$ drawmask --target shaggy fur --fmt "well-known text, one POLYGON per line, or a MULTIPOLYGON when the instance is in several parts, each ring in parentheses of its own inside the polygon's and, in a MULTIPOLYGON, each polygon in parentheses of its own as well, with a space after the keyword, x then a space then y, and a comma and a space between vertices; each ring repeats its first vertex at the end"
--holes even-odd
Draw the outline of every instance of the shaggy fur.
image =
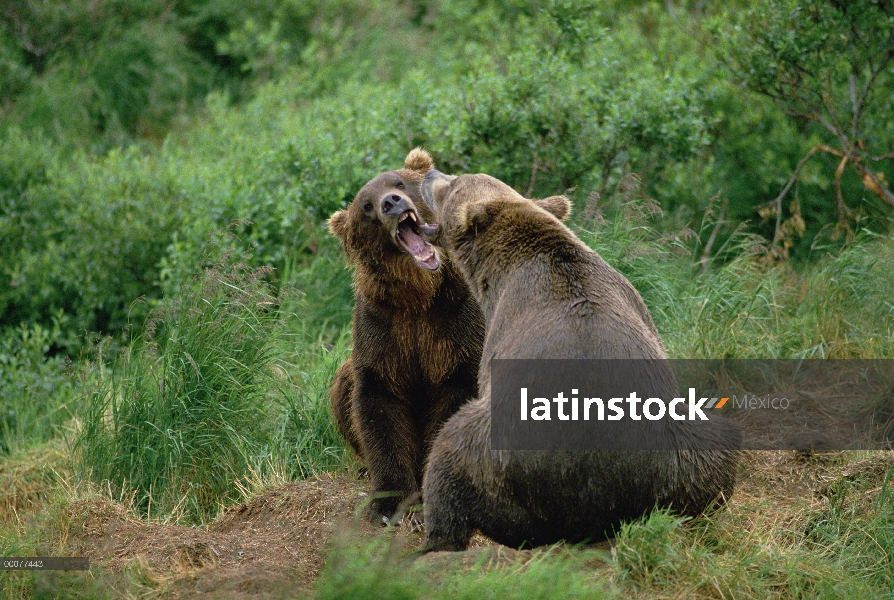
POLYGON ((486 333, 479 379, 480 398, 468 403, 445 424, 433 443, 423 483, 427 551, 464 549, 476 528, 497 542, 510 546, 551 544, 563 539, 573 542, 610 537, 622 521, 642 516, 657 506, 671 507, 685 515, 695 515, 730 496, 734 488, 737 452, 718 448, 738 447, 742 437, 736 425, 714 417, 704 426, 690 428, 688 421, 662 421, 649 433, 670 440, 685 438, 689 449, 668 451, 500 452, 490 450, 489 363, 493 358, 528 358, 653 359, 642 378, 665 398, 677 396, 676 383, 664 360, 665 350, 644 302, 629 282, 582 242, 552 214, 561 200, 529 201, 498 180, 482 174, 452 177, 430 170, 421 186, 424 199, 433 209, 441 229, 439 239, 461 271, 485 314, 486 333))
POLYGON ((352 356, 337 372, 329 395, 340 432, 366 464, 372 483, 373 498, 368 508, 372 521, 386 524, 395 514, 421 501, 419 493, 425 459, 436 431, 461 405, 477 395, 477 375, 483 338, 483 315, 453 263, 418 235, 433 216, 421 199, 419 187, 425 172, 433 167, 431 156, 419 148, 407 155, 404 169, 383 173, 365 185, 348 208, 335 213, 329 221, 330 231, 342 241, 349 263, 354 266, 355 301, 352 356))

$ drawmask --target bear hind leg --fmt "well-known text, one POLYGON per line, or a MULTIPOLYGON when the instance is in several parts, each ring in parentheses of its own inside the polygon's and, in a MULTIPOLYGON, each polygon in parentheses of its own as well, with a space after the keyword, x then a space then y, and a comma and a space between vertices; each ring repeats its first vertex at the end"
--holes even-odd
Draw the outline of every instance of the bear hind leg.
POLYGON ((424 514, 426 534, 423 552, 446 551, 461 551, 466 549, 476 526, 471 519, 479 503, 475 502, 472 484, 461 474, 448 472, 436 458, 430 461, 424 480, 424 514))

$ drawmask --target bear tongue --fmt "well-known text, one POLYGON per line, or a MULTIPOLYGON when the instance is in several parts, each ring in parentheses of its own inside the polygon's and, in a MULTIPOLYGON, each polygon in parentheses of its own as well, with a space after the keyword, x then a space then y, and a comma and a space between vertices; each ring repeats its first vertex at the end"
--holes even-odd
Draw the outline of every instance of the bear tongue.
POLYGON ((414 256, 422 258, 428 256, 429 252, 428 246, 431 246, 410 228, 406 227, 407 228, 400 228, 399 234, 398 234, 405 248, 414 256))
POLYGON ((416 233, 406 220, 399 225, 397 237, 402 246, 410 253, 419 265, 427 269, 434 270, 440 266, 440 262, 436 252, 432 245, 423 239, 420 235, 416 233))

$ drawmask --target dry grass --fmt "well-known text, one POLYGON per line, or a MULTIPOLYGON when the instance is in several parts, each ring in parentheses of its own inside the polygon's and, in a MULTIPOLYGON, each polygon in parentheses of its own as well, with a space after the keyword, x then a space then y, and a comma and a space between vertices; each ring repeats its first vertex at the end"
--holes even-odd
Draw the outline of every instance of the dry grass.
MULTIPOLYGON (((414 562, 412 568, 401 559, 421 543, 421 533, 374 528, 358 517, 368 483, 331 474, 300 482, 268 485, 247 501, 226 510, 204 527, 190 527, 139 518, 128 502, 84 485, 56 482, 56 489, 68 488, 67 497, 23 493, 18 504, 8 503, 4 526, 30 532, 19 540, 41 538, 41 544, 74 555, 89 555, 94 573, 119 593, 184 598, 200 593, 221 598, 275 598, 365 590, 368 580, 332 581, 349 571, 385 579, 414 598, 470 593, 477 586, 508 586, 510 597, 526 577, 535 590, 550 582, 544 571, 552 569, 596 594, 658 598, 797 597, 805 595, 823 596, 828 589, 859 590, 872 595, 883 589, 866 584, 866 578, 844 569, 857 543, 846 536, 836 539, 817 537, 817 528, 832 522, 837 527, 864 527, 885 513, 883 502, 891 503, 888 480, 894 472, 894 452, 836 452, 809 455, 793 451, 743 452, 739 486, 727 506, 715 514, 682 524, 663 514, 640 523, 610 544, 518 551, 496 546, 479 535, 465 553, 435 553, 414 562), (841 500, 841 487, 853 486, 859 492, 841 500)), ((23 463, 5 471, 41 482, 50 466, 32 456, 30 469, 23 463)))

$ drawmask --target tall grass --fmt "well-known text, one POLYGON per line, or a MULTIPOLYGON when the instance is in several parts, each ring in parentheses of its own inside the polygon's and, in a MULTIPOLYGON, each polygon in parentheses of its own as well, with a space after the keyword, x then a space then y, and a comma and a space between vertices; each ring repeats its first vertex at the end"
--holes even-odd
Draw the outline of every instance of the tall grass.
POLYGON ((851 573, 877 589, 884 590, 889 597, 894 597, 894 466, 890 466, 880 479, 863 477, 851 478, 840 476, 829 484, 826 507, 810 516, 805 529, 805 547, 814 553, 829 556, 837 569, 851 573))
POLYGON ((239 498, 235 482, 244 481, 247 474, 264 468, 272 453, 275 414, 270 414, 271 401, 287 381, 276 375, 282 334, 277 316, 277 302, 263 281, 268 269, 251 269, 233 262, 225 255, 182 287, 179 297, 166 301, 150 318, 145 334, 134 342, 114 364, 100 385, 90 393, 81 433, 75 445, 80 466, 95 480, 107 482, 125 496, 134 494, 134 505, 148 516, 164 515, 187 520, 203 520, 213 516, 220 505, 239 498))
POLYGON ((345 359, 350 350, 348 331, 343 329, 334 346, 318 341, 306 343, 297 349, 295 358, 299 363, 291 366, 291 389, 281 396, 285 410, 277 422, 276 450, 287 474, 294 478, 303 478, 322 473, 339 470, 345 468, 345 451, 332 414, 329 399, 329 391, 336 369, 345 359))
MULTIPOLYGON (((869 460, 880 470, 849 477, 842 476, 831 482, 824 506, 814 508, 776 507, 768 500, 747 502, 690 522, 663 511, 657 511, 642 519, 623 525, 613 550, 613 563, 618 583, 637 596, 789 598, 891 597, 894 593, 894 546, 894 504, 889 486, 894 467, 878 457, 869 460)), ((857 463, 860 457, 842 454, 843 463, 857 463)))
POLYGON ((769 265, 766 240, 740 232, 728 239, 713 259, 704 262, 694 259, 702 250, 690 230, 672 231, 655 202, 637 195, 635 184, 632 191, 619 188, 619 204, 608 218, 587 218, 585 209, 579 236, 632 282, 643 297, 673 358, 894 358, 894 303, 890 296, 890 282, 894 281, 894 236, 863 231, 853 243, 834 253, 819 252, 814 262, 797 268, 788 263, 769 265))

